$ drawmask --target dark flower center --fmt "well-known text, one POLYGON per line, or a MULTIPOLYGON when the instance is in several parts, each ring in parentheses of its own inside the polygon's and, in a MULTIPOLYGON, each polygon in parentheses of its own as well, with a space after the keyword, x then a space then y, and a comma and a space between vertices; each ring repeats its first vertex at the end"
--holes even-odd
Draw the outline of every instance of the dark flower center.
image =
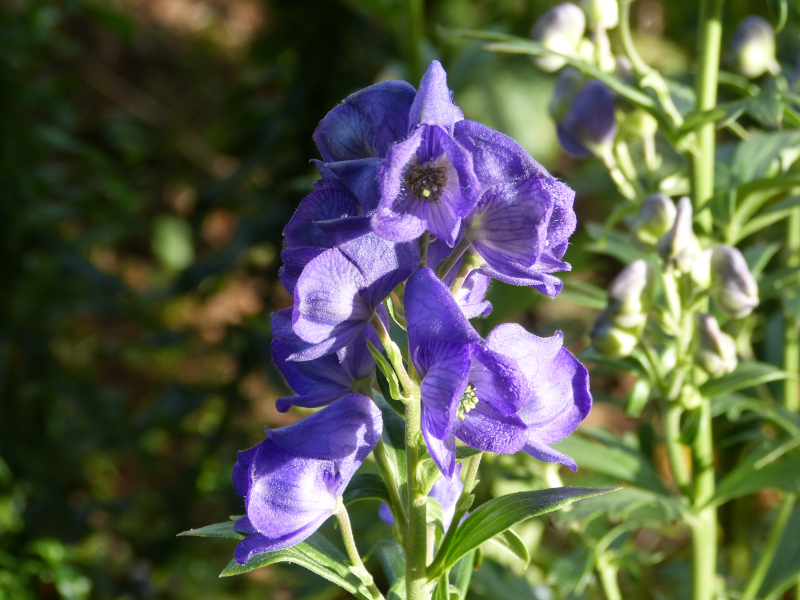
POLYGON ((459 420, 464 420, 467 413, 468 413, 478 404, 479 400, 476 395, 474 385, 469 383, 462 397, 459 402, 457 409, 457 416, 459 420))
POLYGON ((408 171, 404 183, 405 187, 410 190, 413 195, 419 199, 431 202, 439 202, 441 194, 447 183, 446 167, 434 167, 429 164, 413 165, 408 171))

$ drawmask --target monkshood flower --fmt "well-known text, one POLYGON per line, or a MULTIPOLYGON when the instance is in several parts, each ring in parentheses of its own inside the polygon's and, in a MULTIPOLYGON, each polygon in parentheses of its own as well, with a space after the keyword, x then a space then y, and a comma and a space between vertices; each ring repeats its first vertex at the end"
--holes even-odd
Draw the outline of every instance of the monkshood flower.
MULTIPOLYGON (((443 525, 446 532, 452 521, 458 501, 463 490, 464 485, 460 478, 460 473, 462 469, 462 464, 458 464, 455 469, 453 477, 449 479, 444 477, 438 480, 432 487, 428 496, 438 501, 442 509, 443 525)), ((394 518, 390 508, 387 504, 382 503, 379 509, 379 515, 382 520, 391 527, 394 523, 394 518)))
MULTIPOLYGON (((536 22, 531 31, 531 38, 539 42, 547 49, 566 55, 572 55, 576 53, 584 33, 586 25, 584 13, 578 6, 570 3, 563 3, 555 6, 543 14, 536 22)), ((566 63, 565 59, 557 56, 533 57, 534 63, 542 70, 546 72, 554 72, 562 68, 566 63)))
POLYGON ((382 431, 381 411, 365 396, 351 394, 318 412, 294 424, 267 432, 267 439, 251 449, 240 452, 232 476, 234 487, 245 499, 246 517, 236 522, 236 530, 249 534, 238 544, 234 555, 237 562, 244 564, 252 556, 289 547, 306 539, 337 511, 344 490, 358 468, 379 441, 382 431))
POLYGON ((569 153, 577 157, 586 157, 592 155, 601 156, 613 142, 617 132, 617 122, 615 116, 615 101, 611 91, 605 84, 597 80, 593 80, 588 82, 575 97, 564 119, 557 127, 558 138, 564 149, 569 153))
POLYGON ((383 301, 397 285, 407 279, 419 264, 419 249, 416 243, 395 244, 377 236, 369 230, 369 217, 358 217, 327 223, 326 232, 335 245, 315 257, 305 266, 294 289, 294 303, 292 317, 292 328, 299 338, 311 345, 289 356, 288 360, 310 360, 335 352, 353 341, 374 316, 383 301))
POLYGON ((776 48, 775 33, 769 22, 760 17, 752 15, 742 20, 737 27, 731 39, 730 47, 727 57, 727 61, 733 70, 748 78, 755 79, 768 72, 776 74, 781 70, 776 58, 776 48))
POLYGON ((453 138, 455 123, 463 119, 461 111, 453 104, 446 80, 446 74, 439 61, 433 61, 421 81, 419 90, 410 109, 408 137, 391 147, 379 167, 378 178, 381 194, 381 200, 372 222, 373 229, 380 236, 395 242, 404 242, 416 239, 427 230, 452 246, 460 227, 462 217, 466 216, 476 203, 480 187, 474 172, 472 155, 453 138))
MULTIPOLYGON (((484 298, 492 278, 478 271, 472 271, 467 277, 459 290, 455 295, 455 299, 465 316, 470 319, 480 316, 486 316, 491 312, 492 306, 484 298)), ((442 240, 435 240, 428 246, 428 262, 433 268, 449 255, 450 249, 442 240)), ((449 287, 452 283, 461 264, 460 258, 449 272, 444 275, 442 282, 449 287)))
POLYGON ((552 96, 548 105, 548 112, 556 123, 561 123, 567 115, 575 97, 587 83, 586 77, 579 71, 573 67, 566 67, 559 74, 556 80, 552 96))
POLYGON ((699 241, 693 231, 693 209, 691 201, 688 197, 683 197, 678 203, 675 220, 671 229, 661 237, 657 243, 657 249, 663 260, 683 273, 690 273, 696 260, 702 251, 699 241))
POLYGON ((316 129, 313 137, 325 162, 344 161, 373 157, 384 157, 391 146, 398 141, 405 138, 408 132, 410 110, 416 95, 414 88, 404 81, 384 81, 368 87, 349 96, 338 106, 329 112, 316 129))
POLYGON ((738 363, 735 340, 729 335, 722 331, 716 319, 712 315, 697 314, 697 329, 699 333, 698 346, 695 355, 696 361, 713 379, 734 371, 738 363))
MULTIPOLYGON (((296 395, 291 397, 278 399, 275 404, 278 411, 285 412, 292 406, 315 408, 329 404, 351 393, 358 384, 370 386, 375 362, 366 342, 367 338, 377 348, 383 348, 372 326, 366 327, 346 346, 333 353, 308 361, 289 361, 288 357, 310 346, 296 335, 291 327, 291 308, 272 314, 273 340, 271 344, 271 353, 276 365, 296 395)), ((388 315, 381 316, 388 328, 388 315)))
POLYGON ((731 246, 719 245, 712 250, 710 266, 711 280, 711 295, 720 310, 725 314, 734 318, 741 318, 749 315, 759 302, 759 293, 758 286, 750 271, 745 258, 739 250, 731 246))

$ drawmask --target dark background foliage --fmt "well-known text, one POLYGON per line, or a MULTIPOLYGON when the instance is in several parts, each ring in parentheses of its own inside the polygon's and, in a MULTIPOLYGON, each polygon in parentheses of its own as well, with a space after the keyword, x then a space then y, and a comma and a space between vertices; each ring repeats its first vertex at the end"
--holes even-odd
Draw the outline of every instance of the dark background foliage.
MULTIPOLYGON (((339 593, 297 569, 265 569, 231 581, 216 578, 231 556, 231 543, 175 538, 179 531, 223 520, 244 510, 229 481, 236 451, 259 441, 264 426, 280 426, 301 415, 276 413, 273 400, 287 391, 269 356, 269 313, 292 302, 277 280, 282 227, 314 181, 312 130, 325 113, 348 94, 381 78, 408 78, 406 4, 393 0, 63 0, 6 0, 0 4, 0 512, 0 598, 332 598, 339 593)), ((441 58, 464 113, 516 137, 534 156, 577 189, 580 223, 604 218, 613 186, 597 165, 582 166, 560 154, 546 110, 553 79, 538 73, 527 59, 488 55, 476 45, 441 37, 439 27, 491 28, 526 35, 536 17, 552 4, 541 0, 429 1, 426 58, 441 58)), ((636 5, 637 39, 645 56, 672 71, 690 64, 697 3, 642 0, 636 5)), ((484 326, 511 319, 547 333, 562 327, 574 350, 585 346, 588 315, 566 302, 545 302, 531 291, 498 286, 491 291, 496 310, 484 326)), ((580 277, 601 284, 618 269, 613 262, 583 253, 581 232, 568 256, 580 277)), ((503 573, 489 563, 476 580, 476 597, 484 597, 503 573)), ((363 535, 381 537, 389 531, 362 531, 375 518, 367 504, 357 519, 363 535)), ((597 380, 597 395, 610 399, 624 382, 597 380)), ((752 4, 730 1, 730 24, 752 4)), ((519 468, 509 459, 504 473, 519 468)))

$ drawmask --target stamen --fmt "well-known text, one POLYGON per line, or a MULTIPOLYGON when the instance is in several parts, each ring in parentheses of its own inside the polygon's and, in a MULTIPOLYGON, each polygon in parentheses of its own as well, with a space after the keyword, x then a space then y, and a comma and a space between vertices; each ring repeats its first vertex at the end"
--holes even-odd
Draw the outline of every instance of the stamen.
POLYGON ((476 395, 474 385, 469 383, 461 399, 457 408, 457 416, 459 420, 464 420, 467 413, 468 413, 478 404, 479 400, 476 395))
POLYGON ((441 194, 447 183, 446 167, 432 167, 432 160, 425 164, 415 165, 409 168, 403 185, 416 197, 421 200, 432 202, 439 202, 441 194))

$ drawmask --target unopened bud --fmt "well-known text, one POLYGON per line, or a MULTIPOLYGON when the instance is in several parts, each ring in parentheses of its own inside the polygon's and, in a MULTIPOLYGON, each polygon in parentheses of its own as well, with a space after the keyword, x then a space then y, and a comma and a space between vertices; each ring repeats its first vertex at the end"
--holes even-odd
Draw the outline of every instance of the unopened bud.
POLYGON ((645 137, 651 137, 655 135, 658 129, 658 121, 649 113, 641 109, 636 109, 625 116, 620 125, 620 134, 622 138, 627 141, 635 141, 645 137))
POLYGON ((716 319, 710 315, 699 314, 697 328, 699 335, 698 347, 694 357, 696 361, 713 379, 734 371, 738 363, 735 342, 731 336, 722 331, 716 319))
POLYGON ((702 397, 694 387, 689 385, 684 385, 681 389, 679 399, 680 405, 686 410, 693 410, 700 406, 702 402, 702 397))
POLYGON ((693 282, 696 287, 701 290, 705 290, 709 288, 711 284, 711 257, 714 249, 708 248, 701 252, 695 260, 690 275, 693 282))
POLYGON ((575 97, 586 84, 586 79, 581 72, 572 67, 567 67, 560 71, 555 84, 553 95, 549 104, 549 112, 556 123, 560 123, 564 120, 575 97))
POLYGON ((714 248, 711 257, 711 294, 719 309, 725 314, 734 318, 740 318, 748 315, 758 304, 758 287, 741 252, 734 247, 719 245, 714 248))
POLYGON ((558 124, 557 131, 559 140, 566 151, 578 157, 585 157, 593 154, 597 156, 604 154, 611 145, 616 136, 617 128, 614 97, 608 87, 603 83, 597 80, 592 80, 587 83, 576 96, 562 122, 558 124))
MULTIPOLYGON (((564 3, 551 8, 538 19, 532 28, 531 37, 542 44, 547 49, 567 55, 575 55, 584 34, 586 24, 584 15, 580 8, 573 4, 564 3)), ((562 68, 566 63, 563 58, 555 56, 533 57, 534 63, 542 70, 546 72, 554 72, 562 68)))
POLYGON ((590 29, 594 30, 598 28, 609 29, 615 28, 619 22, 619 8, 617 0, 581 0, 581 7, 586 14, 586 19, 590 29))
POLYGON ((652 303, 655 277, 655 272, 651 264, 641 258, 627 265, 611 283, 608 290, 609 310, 613 311, 615 323, 626 327, 639 324, 637 322, 617 322, 617 316, 644 316, 644 321, 652 303))
POLYGON ((775 57, 776 49, 774 30, 768 22, 760 17, 751 15, 742 20, 733 34, 727 59, 732 69, 744 76, 752 79, 757 78, 767 72, 777 74, 780 68, 775 57))
POLYGON ((691 202, 688 197, 683 197, 678 204, 675 220, 671 229, 658 240, 657 249, 664 261, 670 264, 683 273, 689 273, 695 260, 701 251, 701 247, 693 229, 693 211, 691 202))
POLYGON ((640 206, 639 211, 631 226, 633 234, 636 240, 646 247, 654 247, 661 236, 665 234, 673 227, 677 212, 673 201, 664 194, 658 193, 646 197, 640 206))
POLYGON ((629 356, 636 346, 638 342, 638 335, 634 332, 622 328, 614 324, 614 322, 608 318, 606 311, 602 311, 598 315, 590 334, 593 347, 601 354, 609 358, 623 358, 629 356))

